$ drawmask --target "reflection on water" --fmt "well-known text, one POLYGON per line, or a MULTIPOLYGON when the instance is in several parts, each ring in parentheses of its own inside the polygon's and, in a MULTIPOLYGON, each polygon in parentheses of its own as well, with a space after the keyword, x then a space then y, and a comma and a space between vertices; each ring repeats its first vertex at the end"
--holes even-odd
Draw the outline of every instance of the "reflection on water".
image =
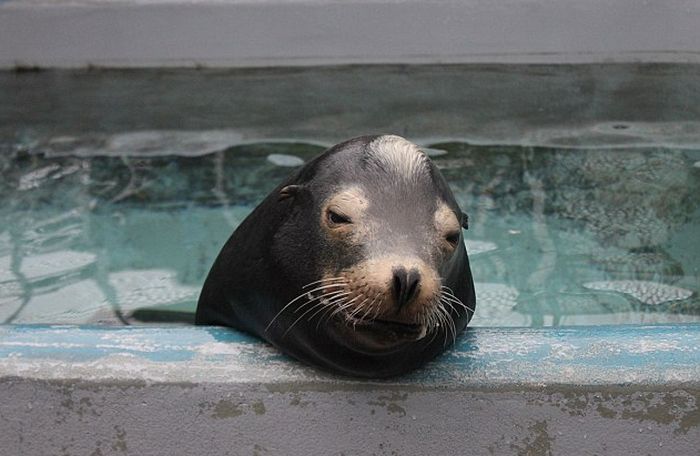
MULTIPOLYGON (((698 190, 700 175, 692 166, 694 153, 662 149, 625 149, 563 150, 538 148, 478 147, 461 144, 432 145, 448 151, 444 170, 462 205, 472 211, 473 227, 468 237, 482 241, 487 240, 498 246, 494 251, 473 257, 474 276, 478 282, 489 282, 487 289, 482 291, 475 323, 494 324, 505 318, 509 323, 529 325, 608 323, 627 323, 695 320, 700 312, 697 294, 700 262, 697 234, 700 221, 698 190), (514 306, 504 309, 504 301, 515 301, 514 306)), ((435 158, 439 165, 443 157, 435 158)))
MULTIPOLYGON (((57 138, 28 151, 16 147, 0 157, 0 322, 36 323, 129 322, 136 309, 193 310, 201 284, 211 263, 232 230, 261 199, 295 167, 322 151, 322 146, 300 143, 247 144, 212 152, 231 139, 222 131, 187 134, 135 133, 109 138, 57 138), (124 147, 138 149, 139 157, 119 155, 124 147), (187 156, 168 156, 168 149, 187 150, 187 156)), ((696 239, 700 222, 700 172, 697 152, 666 149, 566 149, 483 146, 454 142, 425 145, 449 182, 460 204, 471 216, 466 241, 476 282, 478 305, 474 325, 545 325, 700 321, 700 248, 696 239)))

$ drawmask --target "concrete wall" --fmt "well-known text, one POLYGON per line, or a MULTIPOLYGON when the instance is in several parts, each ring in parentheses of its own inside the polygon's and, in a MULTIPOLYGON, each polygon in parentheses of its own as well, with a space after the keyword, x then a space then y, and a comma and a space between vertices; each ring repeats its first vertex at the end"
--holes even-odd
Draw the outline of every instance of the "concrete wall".
POLYGON ((549 454, 578 455, 695 455, 700 437, 700 325, 644 327, 626 326, 559 329, 471 329, 448 354, 410 375, 386 381, 363 381, 330 376, 287 359, 271 348, 235 332, 216 328, 115 328, 0 326, 0 449, 7 455, 106 455, 110 454, 163 455, 205 454, 210 455, 430 455, 549 454))
POLYGON ((700 62, 700 3, 695 0, 498 0, 367 0, 357 1, 319 0, 203 0, 0 0, 0 68, 12 68, 16 66, 81 67, 90 65, 126 67, 161 66, 245 66, 371 63, 502 63, 700 62))
MULTIPOLYGON (((25 140, 34 151, 54 155, 61 152, 51 145, 53 137, 71 136, 93 149, 81 152, 95 155, 129 153, 129 147, 110 151, 97 146, 126 133, 150 131, 157 136, 174 134, 182 141, 189 135, 201 143, 214 130, 214 151, 248 142, 293 140, 328 146, 348 138, 365 134, 397 133, 421 144, 455 141, 484 144, 578 148, 666 147, 700 150, 700 64, 489 65, 472 64, 443 66, 421 65, 411 66, 391 65, 290 68, 179 70, 165 69, 123 70, 62 70, 18 73, 0 71, 0 137, 14 138, 18 131, 32 132, 25 140)), ((174 153, 173 138, 162 153, 174 153)))

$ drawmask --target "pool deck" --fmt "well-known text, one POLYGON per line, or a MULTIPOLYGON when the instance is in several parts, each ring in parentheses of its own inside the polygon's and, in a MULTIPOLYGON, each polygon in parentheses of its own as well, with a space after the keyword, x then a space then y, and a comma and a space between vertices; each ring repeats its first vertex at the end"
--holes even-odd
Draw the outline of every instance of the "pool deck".
POLYGON ((0 327, 0 447, 13 454, 41 454, 45 448, 63 448, 63 454, 192 454, 206 447, 206 454, 462 454, 467 448, 469 454, 692 454, 700 440, 700 324, 675 325, 548 328, 476 328, 468 330, 447 354, 410 375, 388 380, 368 381, 337 377, 297 364, 265 344, 228 329, 201 327, 95 327, 12 325, 0 327))

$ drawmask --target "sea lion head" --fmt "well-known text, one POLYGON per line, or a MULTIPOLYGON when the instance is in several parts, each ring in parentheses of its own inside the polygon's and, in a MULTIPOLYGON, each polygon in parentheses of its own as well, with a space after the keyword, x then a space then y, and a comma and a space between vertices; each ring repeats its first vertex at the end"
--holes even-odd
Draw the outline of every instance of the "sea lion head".
POLYGON ((473 288, 461 230, 468 225, 466 215, 462 213, 441 174, 419 147, 400 136, 359 137, 334 147, 304 167, 278 190, 279 204, 289 205, 288 216, 276 232, 271 250, 284 269, 279 272, 288 278, 294 293, 275 313, 265 330, 267 337, 277 345, 285 346, 285 338, 301 339, 300 345, 337 344, 352 352, 369 356, 381 356, 408 350, 424 350, 437 340, 443 348, 453 341, 459 331, 464 328, 473 311, 473 288))

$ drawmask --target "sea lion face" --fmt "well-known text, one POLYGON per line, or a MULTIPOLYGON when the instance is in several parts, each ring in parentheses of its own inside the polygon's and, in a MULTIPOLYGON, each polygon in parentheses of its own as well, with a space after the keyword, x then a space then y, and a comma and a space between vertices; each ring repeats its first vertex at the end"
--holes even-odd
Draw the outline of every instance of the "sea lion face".
POLYGON ((264 200, 236 229, 220 252, 206 280, 197 307, 196 323, 226 325, 255 334, 297 359, 341 373, 365 377, 388 377, 411 370, 440 354, 470 320, 475 303, 473 282, 461 231, 467 222, 439 171, 418 147, 398 136, 359 137, 334 146, 299 169, 264 200))
POLYGON ((458 253, 463 250, 461 232, 463 217, 451 193, 427 156, 411 143, 397 136, 380 136, 364 147, 337 151, 318 167, 315 178, 305 186, 313 201, 318 249, 315 253, 316 279, 303 286, 291 307, 299 318, 315 324, 317 330, 326 332, 331 339, 362 353, 385 353, 394 351, 442 331, 450 340, 456 337, 455 315, 466 313, 467 308, 445 283, 458 253))

